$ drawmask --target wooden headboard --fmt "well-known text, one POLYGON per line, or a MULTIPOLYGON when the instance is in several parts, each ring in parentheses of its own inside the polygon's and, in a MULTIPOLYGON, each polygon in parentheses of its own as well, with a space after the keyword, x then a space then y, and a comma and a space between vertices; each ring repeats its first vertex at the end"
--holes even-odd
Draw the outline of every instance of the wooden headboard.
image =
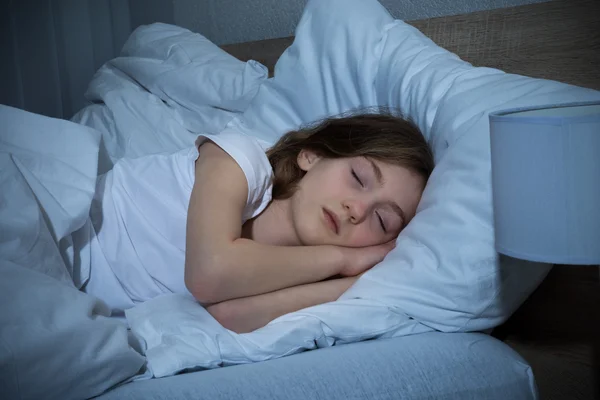
MULTIPOLYGON (((555 0, 548 2, 423 20, 407 21, 440 45, 474 65, 498 68, 510 73, 555 80, 600 90, 600 0, 555 0)), ((241 43, 223 46, 224 50, 244 61, 251 59, 258 61, 267 66, 272 73, 274 65, 281 54, 293 42, 293 37, 241 43)))
MULTIPOLYGON (((600 0, 555 0, 543 3, 409 22, 438 44, 474 65, 497 68, 510 73, 555 80, 600 90, 600 0)), ((507 323, 495 331, 495 335, 520 353, 532 365, 541 399, 600 399, 600 377, 596 374, 600 367, 600 281, 598 268, 583 267, 555 266, 549 276, 507 323)), ((293 41, 293 37, 222 46, 226 51, 242 60, 254 59, 266 65, 272 73, 274 65, 282 53, 293 41)))

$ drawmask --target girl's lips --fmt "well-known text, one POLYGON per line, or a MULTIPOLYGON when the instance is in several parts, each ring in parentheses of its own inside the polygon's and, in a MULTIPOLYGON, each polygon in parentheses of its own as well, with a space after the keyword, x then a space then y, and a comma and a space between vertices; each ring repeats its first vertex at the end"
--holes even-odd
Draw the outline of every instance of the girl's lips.
POLYGON ((339 230, 339 220, 336 215, 332 212, 325 208, 323 208, 323 212, 326 223, 331 230, 336 234, 338 234, 339 230))

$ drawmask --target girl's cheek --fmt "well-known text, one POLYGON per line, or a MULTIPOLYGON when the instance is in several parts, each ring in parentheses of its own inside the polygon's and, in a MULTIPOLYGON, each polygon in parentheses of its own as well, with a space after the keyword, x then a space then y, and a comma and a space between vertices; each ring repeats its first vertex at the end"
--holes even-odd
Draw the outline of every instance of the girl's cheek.
POLYGON ((354 233, 354 235, 350 238, 348 246, 353 247, 363 247, 375 245, 380 243, 380 239, 377 235, 373 235, 367 227, 360 226, 362 227, 357 227, 357 229, 354 233))

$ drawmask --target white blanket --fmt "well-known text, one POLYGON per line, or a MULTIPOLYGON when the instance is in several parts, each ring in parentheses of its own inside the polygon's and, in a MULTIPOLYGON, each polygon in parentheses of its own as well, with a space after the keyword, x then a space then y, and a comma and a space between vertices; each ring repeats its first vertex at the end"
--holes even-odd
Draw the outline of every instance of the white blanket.
POLYGON ((127 311, 126 315, 131 328, 140 341, 147 357, 149 373, 156 377, 164 377, 186 369, 209 368, 263 361, 289 355, 308 350, 374 338, 393 337, 400 331, 404 335, 433 331, 423 325, 416 324, 404 314, 371 300, 356 299, 342 300, 309 308, 280 317, 266 326, 251 333, 237 334, 224 328, 216 322, 208 312, 197 304, 191 296, 173 294, 156 298, 127 311), (348 310, 361 315, 371 315, 368 319, 355 320, 356 328, 351 330, 348 325, 348 310))
POLYGON ((106 63, 94 76, 85 95, 92 104, 75 115, 71 120, 96 129, 102 133, 99 174, 109 170, 115 161, 123 157, 135 158, 143 155, 159 153, 171 153, 193 144, 198 133, 219 133, 231 119, 246 109, 268 74, 267 68, 254 61, 241 62, 219 48, 201 35, 175 26, 158 23, 138 28, 129 38, 120 56, 106 63))
POLYGON ((102 302, 77 290, 71 279, 72 274, 69 235, 83 225, 87 218, 95 186, 100 133, 89 128, 66 121, 49 118, 0 105, 0 276, 0 382, 0 393, 7 398, 40 399, 90 398, 136 374, 144 364, 144 357, 130 347, 127 329, 122 323, 108 317, 109 311, 102 302))

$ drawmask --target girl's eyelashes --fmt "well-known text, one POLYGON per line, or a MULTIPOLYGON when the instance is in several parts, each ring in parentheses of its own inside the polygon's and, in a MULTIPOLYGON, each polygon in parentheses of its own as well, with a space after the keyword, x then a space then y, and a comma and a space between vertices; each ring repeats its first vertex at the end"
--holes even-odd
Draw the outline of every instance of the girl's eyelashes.
POLYGON ((360 185, 362 187, 364 187, 364 185, 362 181, 356 173, 354 169, 351 170, 352 175, 355 179, 360 185))
POLYGON ((387 233, 387 228, 386 230, 385 224, 383 220, 383 219, 379 213, 376 213, 377 216, 381 227, 384 233, 387 233))

